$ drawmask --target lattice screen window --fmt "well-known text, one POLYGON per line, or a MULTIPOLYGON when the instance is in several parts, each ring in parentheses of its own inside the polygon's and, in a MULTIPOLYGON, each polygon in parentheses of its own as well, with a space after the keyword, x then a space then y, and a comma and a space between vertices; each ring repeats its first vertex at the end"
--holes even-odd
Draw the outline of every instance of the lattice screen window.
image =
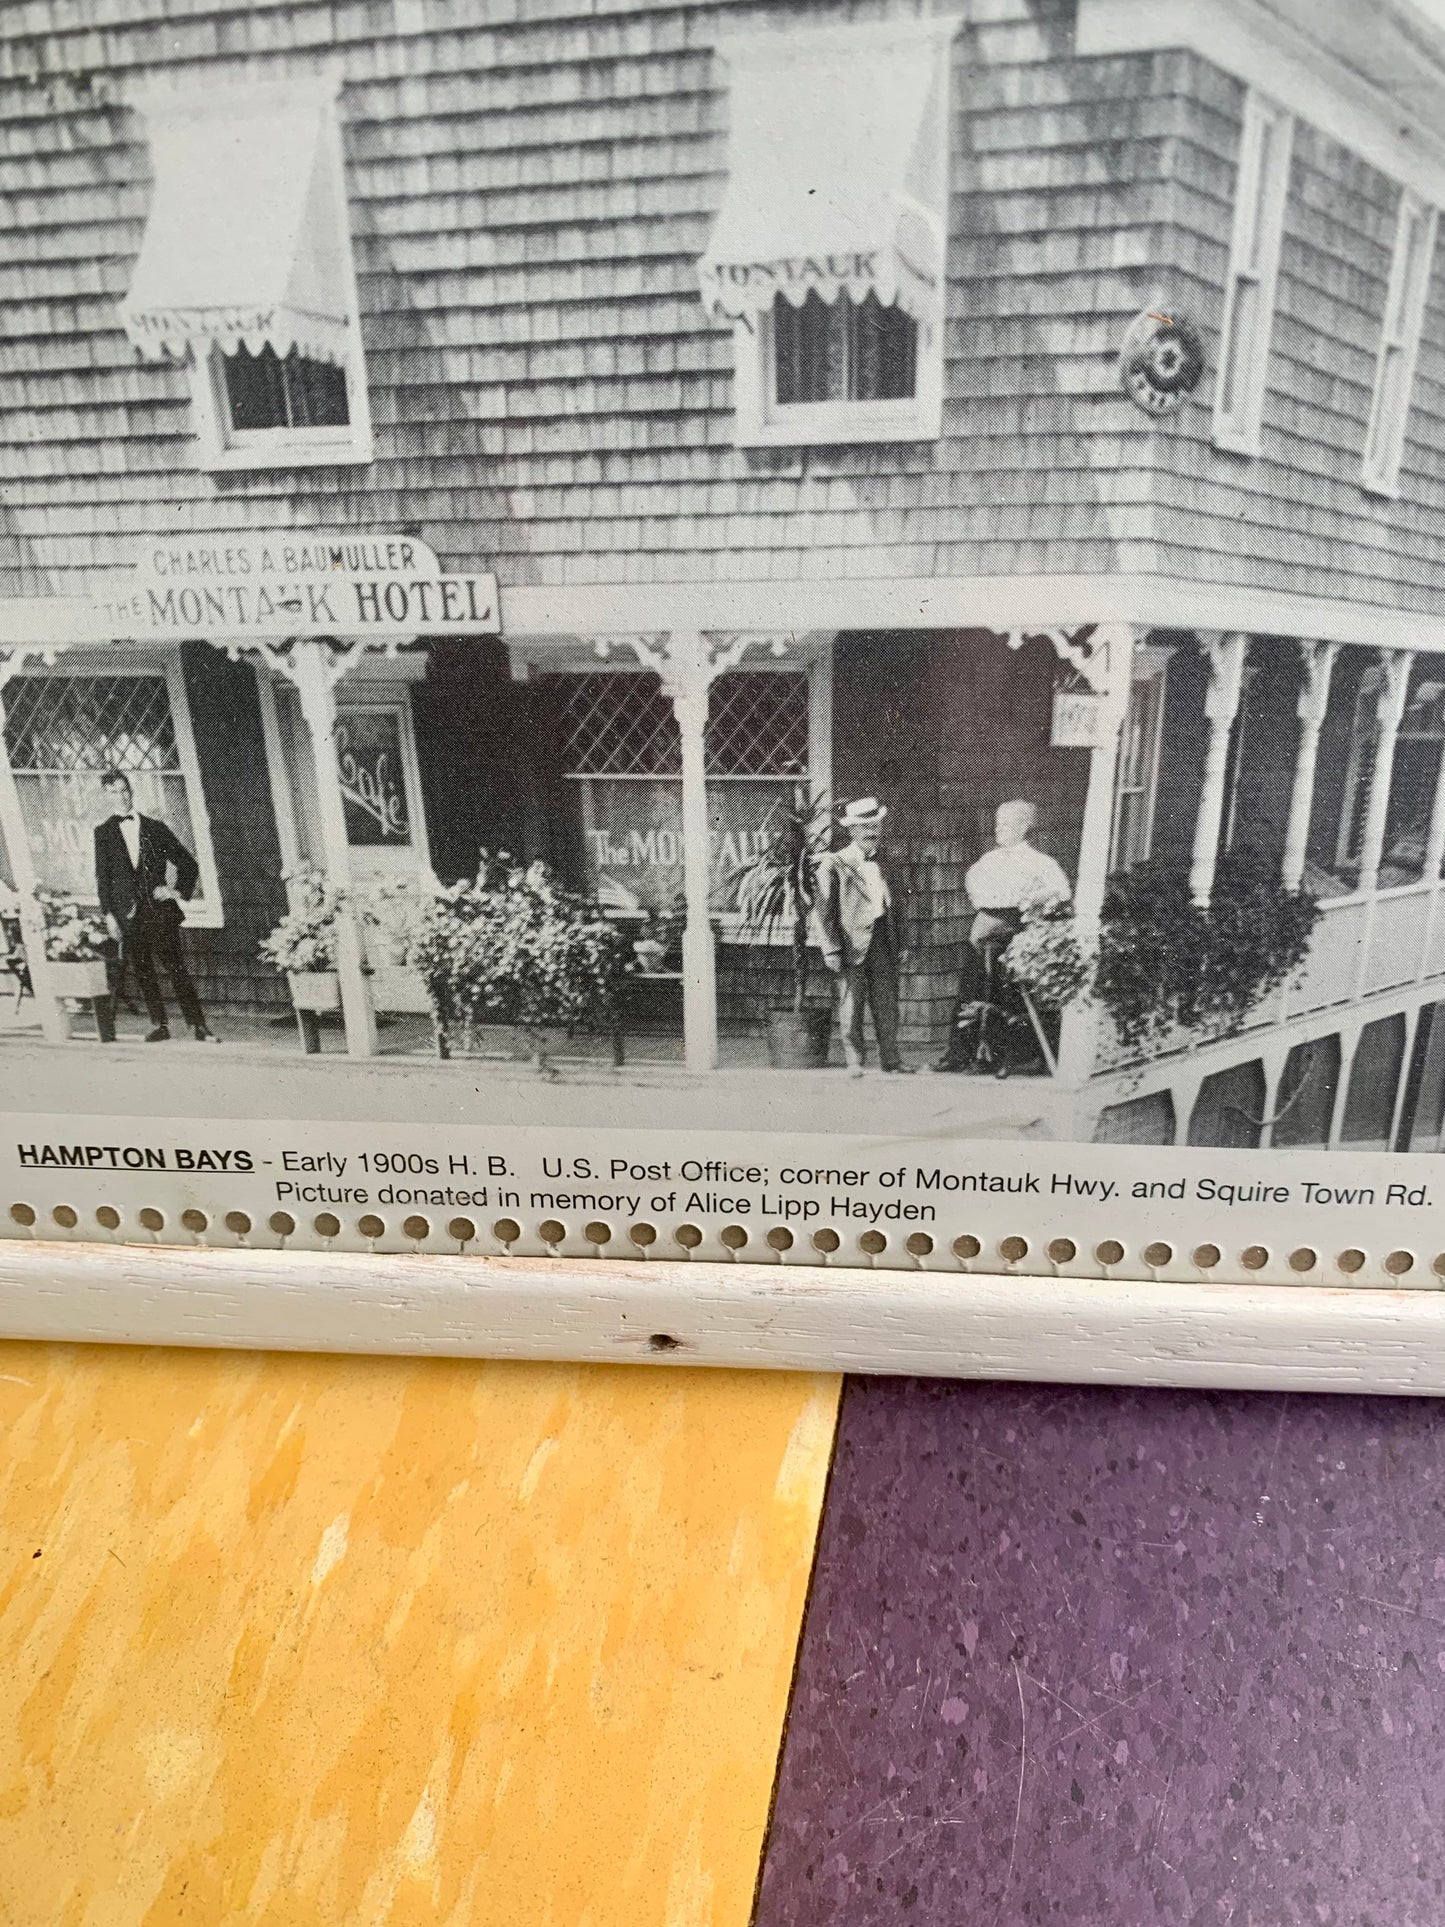
POLYGON ((567 771, 574 775, 645 776, 680 775, 681 768, 680 739, 671 702, 656 675, 636 673, 603 673, 556 678, 565 692, 563 711, 567 771))
POLYGON ((118 769, 130 774, 143 771, 180 773, 181 763, 166 681, 162 675, 108 676, 19 676, 6 697, 5 738, 11 769, 16 773, 51 774, 118 769))
POLYGON ((184 686, 176 669, 125 673, 21 674, 5 690, 4 744, 39 885, 85 902, 95 900, 94 829, 111 813, 112 799, 102 787, 102 775, 114 768, 130 780, 135 808, 166 823, 198 858, 202 884, 189 913, 192 921, 218 926, 222 915, 218 880, 185 705, 184 686))
POLYGON ((806 775, 809 767, 809 693, 806 673, 737 671, 719 677, 711 687, 706 746, 707 773, 721 777, 806 775))
MULTIPOLYGON (((672 705, 655 674, 601 673, 556 678, 565 693, 562 710, 567 771, 573 775, 636 776, 681 776, 681 744, 672 705)), ((757 777, 807 774, 809 755, 809 681, 803 672, 742 671, 725 674, 712 684, 705 749, 707 773, 715 777, 757 777)))

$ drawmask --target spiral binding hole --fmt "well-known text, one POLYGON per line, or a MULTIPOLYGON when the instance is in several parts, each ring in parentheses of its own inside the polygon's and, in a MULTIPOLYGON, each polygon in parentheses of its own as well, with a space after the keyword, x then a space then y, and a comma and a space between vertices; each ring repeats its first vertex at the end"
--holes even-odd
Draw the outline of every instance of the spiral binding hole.
POLYGON ((1347 1248, 1339 1253, 1336 1262, 1338 1270, 1348 1275, 1356 1274, 1363 1269, 1367 1261, 1365 1252, 1357 1248, 1347 1248))
POLYGON ((385 1223, 379 1216, 368 1214, 358 1220, 357 1229, 360 1235, 371 1240, 379 1239, 385 1235, 386 1228, 385 1223))
POLYGON ((748 1242, 748 1232, 742 1225, 729 1225, 723 1227, 719 1235, 720 1241, 728 1250, 736 1252, 744 1248, 748 1242))
POLYGON ((12 1221, 23 1228, 30 1228, 35 1224, 37 1215, 33 1207, 26 1203, 18 1202, 11 1205, 9 1215, 12 1221))
POLYGON ((104 1229, 112 1231, 119 1229, 122 1221, 120 1212, 114 1206, 102 1205, 96 1211, 95 1215, 97 1223, 104 1229))
POLYGON ((934 1251, 934 1240, 929 1234, 920 1231, 910 1234, 905 1241, 905 1248, 913 1257, 926 1257, 934 1251))
POLYGON ((1290 1253, 1288 1261, 1289 1268, 1298 1273, 1304 1273, 1313 1270, 1318 1261, 1318 1254, 1310 1247, 1300 1247, 1290 1253))
POLYGON ((1174 1255, 1171 1245, 1163 1241, 1153 1241, 1146 1246, 1142 1254, 1145 1264, 1152 1268, 1159 1268, 1171 1264, 1174 1255))
POLYGON ((963 1260, 970 1260, 980 1256, 982 1249, 981 1241, 972 1235, 962 1234, 953 1240, 951 1248, 954 1255, 963 1260))
POLYGON ((183 1228, 195 1235, 205 1234, 209 1227, 209 1220, 206 1214, 198 1209, 192 1207, 186 1209, 181 1213, 180 1222, 183 1228))
POLYGON ((704 1241, 704 1233, 698 1226, 689 1223, 679 1226, 674 1233, 674 1242, 685 1250, 690 1251, 698 1249, 704 1241))
POLYGON ((1019 1263, 1027 1257, 1029 1248, 1027 1240, 1020 1236, 1012 1235, 1001 1240, 998 1249, 1005 1262, 1009 1264, 1019 1263))
POLYGON ((234 1235, 245 1236, 249 1234, 252 1228, 252 1221, 247 1213, 237 1210, 226 1213, 224 1221, 225 1228, 234 1235))
POLYGON ((560 1245, 566 1239, 566 1226, 557 1220, 549 1219, 542 1222, 537 1229, 541 1241, 550 1246, 560 1245))
POLYGON ((464 1217, 455 1217, 448 1222, 447 1228, 448 1236, 457 1242, 463 1244, 471 1242, 476 1238, 477 1230, 473 1221, 464 1217))
POLYGON ((1265 1268, 1269 1261, 1270 1254, 1267 1248, 1261 1245, 1252 1245, 1245 1248, 1240 1255, 1240 1263, 1245 1269, 1253 1271, 1265 1268))
POLYGON ((1222 1262, 1222 1252, 1216 1244, 1204 1243, 1196 1247, 1192 1254, 1192 1261, 1200 1270, 1210 1270, 1222 1262))
POLYGON ((1384 1260, 1384 1269, 1390 1276, 1404 1276, 1414 1268, 1415 1254, 1403 1249, 1398 1249, 1388 1253, 1384 1260))
POLYGON ((811 1241, 814 1249, 826 1256, 837 1252, 842 1242, 838 1233, 830 1228, 824 1227, 813 1232, 811 1241))
POLYGON ((1122 1263, 1125 1255, 1123 1245, 1115 1240, 1105 1239, 1096 1248, 1095 1255, 1097 1262, 1106 1267, 1111 1267, 1122 1263))
POLYGON ((657 1242, 658 1234, 656 1227, 649 1223, 638 1223, 629 1228, 628 1235, 630 1242, 639 1249, 646 1250, 657 1242))
POLYGON ((404 1219, 402 1228, 404 1235, 414 1241, 421 1242, 431 1235, 431 1225, 429 1220, 419 1215, 412 1215, 404 1219))
POLYGON ((793 1233, 786 1227, 775 1227, 766 1234, 765 1243, 775 1251, 782 1252, 791 1249, 794 1242, 793 1233))
POLYGON ((51 1214, 53 1222, 59 1227, 66 1230, 74 1230, 79 1222, 78 1214, 72 1206, 62 1204, 54 1207, 51 1214))
POLYGON ((283 1238, 293 1235, 296 1229, 296 1221, 288 1212, 278 1211, 271 1215, 268 1221, 269 1229, 276 1235, 283 1238))
POLYGON ((1070 1262, 1077 1256, 1077 1247, 1072 1239, 1061 1237, 1050 1241, 1047 1247, 1047 1256, 1053 1264, 1065 1264, 1070 1262))

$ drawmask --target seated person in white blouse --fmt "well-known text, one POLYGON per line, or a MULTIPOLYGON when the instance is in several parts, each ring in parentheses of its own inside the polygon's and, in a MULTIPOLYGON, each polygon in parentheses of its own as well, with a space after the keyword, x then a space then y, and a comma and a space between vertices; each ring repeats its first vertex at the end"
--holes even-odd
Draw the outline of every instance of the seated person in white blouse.
POLYGON ((964 1015, 982 1004, 993 1005, 1006 1015, 1021 1014, 1019 994, 1000 969, 1000 958, 1009 940, 1022 927, 1024 909, 1049 902, 1067 902, 1072 893, 1068 877, 1060 864, 1030 841, 1037 822, 1037 808, 1024 798, 1003 802, 995 813, 995 843, 966 871, 965 886, 974 914, 947 1049, 935 1069, 953 1071, 980 1067, 978 1045, 983 1034, 964 1015))

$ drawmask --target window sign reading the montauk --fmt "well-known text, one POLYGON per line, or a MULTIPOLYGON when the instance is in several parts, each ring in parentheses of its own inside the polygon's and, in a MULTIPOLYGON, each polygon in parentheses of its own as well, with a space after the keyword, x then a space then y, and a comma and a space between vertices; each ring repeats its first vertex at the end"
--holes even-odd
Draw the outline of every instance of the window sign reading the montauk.
POLYGON ((334 634, 489 635, 498 631, 497 579, 491 574, 444 575, 434 550, 414 536, 299 530, 257 535, 232 535, 149 542, 124 588, 97 600, 98 631, 141 641, 205 635, 285 638, 334 634))

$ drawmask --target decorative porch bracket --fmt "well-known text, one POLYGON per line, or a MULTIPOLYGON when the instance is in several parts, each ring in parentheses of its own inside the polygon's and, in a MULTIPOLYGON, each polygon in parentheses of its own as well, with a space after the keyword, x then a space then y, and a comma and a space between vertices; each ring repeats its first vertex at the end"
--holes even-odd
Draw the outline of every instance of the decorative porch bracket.
POLYGON ((0 830, 12 869, 18 900, 22 938, 43 1032, 47 1042, 65 1042, 70 1032, 63 1003, 50 989, 46 954, 44 913, 35 893, 38 885, 17 786, 10 765, 5 736, 5 686, 34 659, 50 667, 71 644, 61 641, 0 645, 0 830))
POLYGON ((593 637, 593 652, 604 662, 623 649, 643 668, 657 674, 672 705, 681 741, 682 815, 686 920, 683 938, 684 1051, 689 1070, 714 1071, 718 1062, 716 975, 711 922, 711 844, 707 801, 705 745, 711 684, 721 675, 738 667, 754 649, 782 658, 792 651, 796 641, 791 633, 698 631, 593 637))
POLYGON ((295 687, 311 742, 323 852, 328 878, 341 899, 337 923, 336 960, 348 1054, 359 1058, 377 1054, 376 1022, 363 963, 360 925, 352 895, 351 862, 335 745, 336 687, 363 654, 380 648, 393 655, 402 639, 390 636, 383 643, 352 636, 279 640, 256 638, 226 638, 221 644, 230 660, 254 659, 295 687))
POLYGON ((1286 890, 1298 890, 1303 880, 1314 797, 1320 735, 1327 712, 1334 665, 1340 644, 1300 639, 1299 644, 1302 673, 1296 708, 1300 726, 1281 874, 1281 880, 1286 890))

